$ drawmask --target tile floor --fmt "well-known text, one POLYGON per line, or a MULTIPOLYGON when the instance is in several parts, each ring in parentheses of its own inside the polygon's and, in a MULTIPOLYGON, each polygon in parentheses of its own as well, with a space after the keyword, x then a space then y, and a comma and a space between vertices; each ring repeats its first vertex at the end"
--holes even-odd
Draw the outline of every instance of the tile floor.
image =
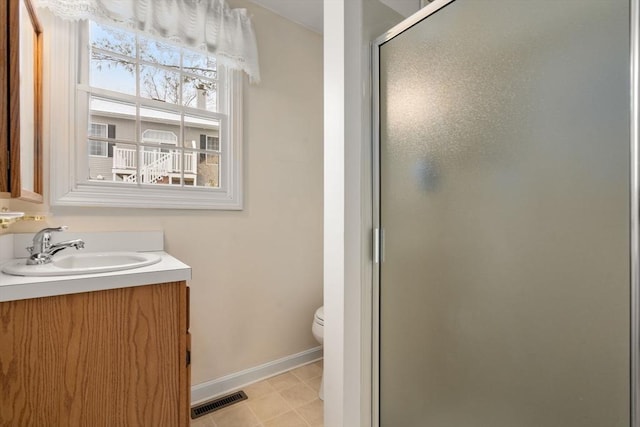
POLYGON ((293 369, 287 372, 242 388, 247 395, 248 399, 191 421, 191 427, 323 427, 323 402, 317 397, 323 369, 322 360, 293 369))

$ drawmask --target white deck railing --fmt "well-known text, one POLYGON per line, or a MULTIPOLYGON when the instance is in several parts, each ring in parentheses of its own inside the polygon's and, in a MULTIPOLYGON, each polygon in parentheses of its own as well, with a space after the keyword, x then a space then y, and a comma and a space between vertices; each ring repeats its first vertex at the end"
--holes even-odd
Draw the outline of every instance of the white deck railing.
MULTIPOLYGON (((136 176, 137 160, 140 156, 140 174, 144 183, 154 183, 163 177, 172 174, 179 174, 182 169, 182 161, 183 157, 181 152, 177 150, 164 151, 155 151, 145 150, 136 155, 136 149, 114 147, 113 156, 113 164, 112 168, 120 172, 125 171, 131 171, 131 175, 126 177, 124 181, 131 182, 136 182, 136 176)), ((197 157, 198 153, 185 153, 184 158, 185 165, 184 170, 185 174, 197 174, 197 157)))

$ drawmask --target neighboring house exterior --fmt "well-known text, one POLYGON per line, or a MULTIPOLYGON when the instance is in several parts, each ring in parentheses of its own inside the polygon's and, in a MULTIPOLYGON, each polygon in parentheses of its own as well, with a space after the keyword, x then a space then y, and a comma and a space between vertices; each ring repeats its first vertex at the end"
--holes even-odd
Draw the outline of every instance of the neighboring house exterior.
POLYGON ((135 123, 136 111, 134 106, 98 98, 92 98, 90 119, 88 133, 88 163, 90 179, 149 184, 167 184, 180 185, 184 168, 184 186, 220 187, 220 158, 219 121, 193 116, 185 117, 184 130, 184 138, 181 138, 180 116, 171 112, 148 108, 141 108, 139 113, 141 121, 140 138, 136 134, 135 123), (135 144, 127 144, 126 141, 137 141, 150 146, 140 146, 138 150, 135 144))

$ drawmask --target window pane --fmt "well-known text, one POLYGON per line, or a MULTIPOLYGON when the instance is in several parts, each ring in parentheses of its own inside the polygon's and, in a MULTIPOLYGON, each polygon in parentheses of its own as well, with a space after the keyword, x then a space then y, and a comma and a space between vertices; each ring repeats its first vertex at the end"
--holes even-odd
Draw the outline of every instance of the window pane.
POLYGON ((89 140, 88 151, 89 156, 99 156, 106 157, 107 153, 107 143, 103 141, 89 140))
POLYGON ((137 178, 136 169, 138 157, 136 145, 124 144, 116 144, 113 148, 113 155, 111 163, 112 172, 114 176, 114 180, 118 182, 131 183, 137 183, 137 178))
POLYGON ((106 124, 98 123, 90 123, 89 125, 88 134, 90 136, 107 138, 107 126, 106 124))
POLYGON ((88 160, 89 180, 96 180, 98 181, 111 180, 112 176, 111 159, 107 156, 108 148, 108 144, 103 141, 88 140, 87 150, 88 160))
POLYGON ((213 79, 217 79, 217 65, 214 57, 210 57, 205 54, 191 51, 183 51, 183 69, 185 72, 213 79))
POLYGON ((198 78, 186 75, 183 78, 183 105, 204 110, 213 111, 217 111, 217 84, 212 81, 198 78))
POLYGON ((216 135, 216 137, 212 136, 207 136, 207 139, 206 150, 216 151, 220 151, 220 148, 219 139, 216 135))
POLYGON ((150 143, 161 144, 177 145, 177 136, 174 132, 165 130, 149 129, 145 129, 142 134, 142 142, 150 143))
POLYGON ((185 186, 193 186, 197 185, 199 179, 198 174, 199 166, 198 157, 198 153, 192 152, 184 152, 184 168, 185 186))
POLYGON ((90 39, 91 47, 94 48, 112 52, 132 58, 136 56, 135 51, 135 36, 133 33, 121 30, 116 28, 98 24, 94 22, 90 22, 90 39))
POLYGON ((90 67, 90 84, 92 87, 104 89, 130 95, 136 95, 135 65, 131 64, 127 64, 126 60, 102 53, 97 53, 92 51, 92 55, 90 67))
POLYGON ((178 137, 180 134, 180 122, 181 118, 180 114, 170 111, 157 109, 146 107, 141 107, 140 112, 140 141, 152 144, 168 143, 170 142, 174 145, 178 145, 178 137))
POLYGON ((202 153, 198 153, 198 165, 197 169, 198 173, 197 186, 201 187, 220 188, 220 154, 207 154, 200 152, 202 153))
POLYGON ((142 60, 159 64, 179 70, 180 64, 180 48, 155 40, 141 36, 139 39, 140 57, 142 60))
POLYGON ((90 100, 89 123, 95 124, 96 128, 103 125, 103 129, 99 132, 105 132, 98 135, 90 133, 90 135, 103 137, 116 138, 120 140, 128 140, 132 141, 136 140, 135 128, 136 114, 136 108, 134 104, 130 103, 92 96, 90 100), (111 127, 114 135, 108 135, 107 124, 111 127))
POLYGON ((177 72, 172 72, 161 68, 150 66, 140 66, 140 96, 151 99, 175 104, 179 104, 180 100, 180 74, 177 72))
MULTIPOLYGON (((140 159, 139 182, 146 184, 168 185, 167 184, 177 185, 181 184, 181 178, 183 163, 182 151, 170 145, 165 148, 143 145, 141 148, 140 159)), ((185 169, 185 181, 190 174, 192 179, 195 178, 195 173, 185 169)))
POLYGON ((207 146, 207 139, 212 137, 219 138, 220 136, 220 122, 218 119, 189 115, 185 115, 184 124, 184 136, 185 146, 189 148, 194 148, 204 150, 208 149, 207 146))
POLYGON ((136 94, 135 63, 135 38, 133 34, 110 27, 101 25, 91 22, 90 27, 90 41, 91 45, 90 60, 90 86, 105 89, 132 95, 136 94))
POLYGON ((218 96, 217 86, 214 86, 214 90, 209 91, 207 92, 206 109, 208 111, 212 111, 217 112, 218 110, 218 101, 217 94, 218 96))

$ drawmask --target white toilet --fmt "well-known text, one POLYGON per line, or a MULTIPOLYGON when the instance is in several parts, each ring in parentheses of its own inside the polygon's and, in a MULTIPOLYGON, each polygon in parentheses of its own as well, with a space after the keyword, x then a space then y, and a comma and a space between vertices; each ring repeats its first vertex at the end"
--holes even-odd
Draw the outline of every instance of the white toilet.
MULTIPOLYGON (((324 311, 322 306, 316 310, 312 326, 312 332, 316 340, 322 345, 323 343, 324 315, 324 311)), ((319 391, 319 398, 324 401, 324 370, 319 391)))

